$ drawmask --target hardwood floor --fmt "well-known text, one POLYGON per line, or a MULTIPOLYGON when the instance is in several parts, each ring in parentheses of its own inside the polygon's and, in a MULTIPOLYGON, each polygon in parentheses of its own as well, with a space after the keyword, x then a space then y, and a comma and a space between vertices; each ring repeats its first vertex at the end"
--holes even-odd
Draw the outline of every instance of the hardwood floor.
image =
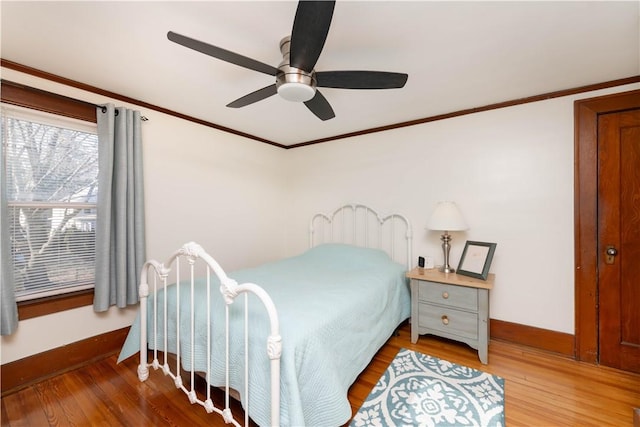
MULTIPOLYGON (((390 339, 350 389, 349 398, 354 412, 358 409, 376 382, 400 348, 408 348, 491 373, 505 378, 506 400, 505 420, 507 426, 633 426, 633 407, 640 407, 640 375, 579 362, 559 356, 500 341, 491 341, 489 349, 489 365, 481 365, 474 350, 465 345, 423 335, 415 346, 410 343, 409 325, 404 325, 397 336, 390 339)), ((200 406, 192 406, 181 392, 175 389, 173 382, 154 370, 149 380, 141 384, 137 378, 135 357, 117 365, 115 355, 94 364, 50 379, 3 397, 1 404, 1 426, 165 426, 226 425, 216 414, 207 414, 200 406)))

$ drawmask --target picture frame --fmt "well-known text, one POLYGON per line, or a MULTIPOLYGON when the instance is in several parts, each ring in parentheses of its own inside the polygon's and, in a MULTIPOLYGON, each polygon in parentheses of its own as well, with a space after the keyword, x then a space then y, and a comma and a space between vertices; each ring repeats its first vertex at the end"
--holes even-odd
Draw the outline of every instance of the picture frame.
POLYGON ((473 241, 467 241, 458 265, 457 274, 465 275, 470 277, 487 280, 491 264, 497 244, 493 243, 473 241))

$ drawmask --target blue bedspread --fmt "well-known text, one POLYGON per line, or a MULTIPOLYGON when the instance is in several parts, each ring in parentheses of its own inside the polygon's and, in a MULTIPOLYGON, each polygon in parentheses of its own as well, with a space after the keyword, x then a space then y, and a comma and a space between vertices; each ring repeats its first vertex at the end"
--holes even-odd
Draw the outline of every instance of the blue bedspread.
MULTIPOLYGON (((400 323, 410 316, 410 296, 405 274, 405 267, 392 261, 383 251, 338 244, 326 244, 311 249, 301 255, 229 274, 237 283, 257 283, 269 293, 278 311, 283 346, 281 364, 281 425, 310 426, 336 426, 345 423, 352 415, 347 395, 349 387, 400 323)), ((269 376, 266 342, 268 323, 266 312, 253 295, 250 300, 251 332, 252 352, 256 354, 250 358, 250 391, 249 414, 258 425, 269 426, 269 376)), ((196 370, 206 371, 206 326, 197 326, 195 340, 194 363, 196 370)), ((137 320, 132 327, 121 353, 120 361, 139 351, 139 325, 137 320)), ((181 323, 188 331, 190 291, 188 285, 181 285, 181 323)), ((196 316, 206 310, 206 296, 204 282, 199 282, 195 292, 196 316)), ((183 366, 191 366, 191 337, 181 334, 181 358, 183 366)), ((213 320, 213 324, 223 324, 223 304, 216 285, 212 290, 214 308, 220 315, 213 320)), ((211 383, 218 385, 224 384, 223 360, 213 364, 211 383)), ((231 386, 242 393, 243 373, 240 367, 239 372, 231 371, 231 386)), ((222 354, 223 331, 216 330, 213 351, 222 354)), ((243 350, 239 344, 231 343, 232 360, 242 360, 243 350)), ((176 353, 175 332, 169 330, 169 350, 176 353)), ((232 319, 237 312, 237 301, 232 307, 232 319)), ((171 302, 169 312, 175 311, 176 303, 171 302)), ((175 295, 175 285, 167 293, 175 295)), ((164 295, 158 295, 158 303, 162 302, 164 295)))

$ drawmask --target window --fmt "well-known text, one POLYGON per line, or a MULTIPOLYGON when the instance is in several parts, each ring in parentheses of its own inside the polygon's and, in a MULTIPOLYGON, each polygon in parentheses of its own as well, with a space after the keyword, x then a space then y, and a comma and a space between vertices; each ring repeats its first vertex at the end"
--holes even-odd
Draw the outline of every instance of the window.
POLYGON ((10 226, 9 232, 14 263, 14 273, 17 301, 24 301, 93 288, 94 283, 96 207, 98 186, 98 145, 96 124, 46 113, 9 106, 2 106, 2 142, 5 146, 3 163, 4 179, 7 186, 10 226))
MULTIPOLYGON (((1 87, 0 96, 2 103, 7 105, 27 108, 31 112, 41 111, 53 114, 58 119, 71 118, 90 123, 96 123, 96 105, 45 91, 2 79, 0 83, 1 87)), ((23 320, 83 306, 91 305, 93 301, 93 289, 87 289, 82 291, 72 292, 59 295, 18 302, 19 319, 23 320)), ((0 184, 4 185, 4 178, 5 164, 1 163, 0 172, 3 175, 0 179, 0 184)), ((6 230, 2 230, 3 236, 6 230)), ((5 162, 1 158, 0 162, 5 162)))

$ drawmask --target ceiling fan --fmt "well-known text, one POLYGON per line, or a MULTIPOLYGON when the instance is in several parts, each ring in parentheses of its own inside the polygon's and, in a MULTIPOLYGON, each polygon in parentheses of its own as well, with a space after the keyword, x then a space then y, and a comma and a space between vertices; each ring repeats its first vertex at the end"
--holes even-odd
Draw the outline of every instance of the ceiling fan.
POLYGON ((276 77, 275 83, 246 95, 228 104, 227 107, 240 108, 267 98, 277 93, 283 98, 290 101, 303 102, 310 111, 323 121, 335 117, 335 113, 326 99, 316 88, 321 87, 348 89, 381 89, 402 88, 407 80, 408 74, 377 71, 315 71, 314 68, 322 50, 329 30, 336 1, 300 1, 298 4, 291 35, 280 40, 280 49, 284 58, 277 68, 222 48, 169 31, 167 36, 170 41, 233 64, 276 77))

